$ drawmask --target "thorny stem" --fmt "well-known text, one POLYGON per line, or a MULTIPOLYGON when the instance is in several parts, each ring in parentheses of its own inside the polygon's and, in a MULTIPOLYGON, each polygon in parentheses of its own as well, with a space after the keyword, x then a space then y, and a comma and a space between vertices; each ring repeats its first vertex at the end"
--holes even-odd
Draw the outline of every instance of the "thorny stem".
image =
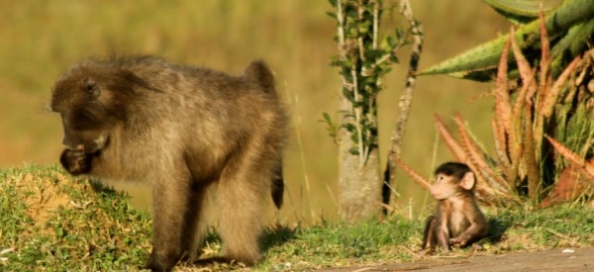
MULTIPOLYGON (((361 123, 361 111, 360 107, 354 106, 356 122, 356 127, 358 135, 359 142, 358 146, 359 152, 359 167, 363 167, 365 160, 363 149, 364 145, 363 144, 362 130, 361 123)), ((351 71, 353 79, 354 100, 357 104, 360 100, 358 89, 358 80, 357 75, 356 66, 354 63, 351 71)))
MULTIPOLYGON (((367 156, 368 149, 364 141, 364 132, 361 126, 362 120, 362 110, 360 105, 361 101, 359 93, 359 87, 357 73, 357 63, 354 61, 352 75, 355 88, 354 90, 355 96, 355 102, 359 105, 355 105, 356 119, 356 126, 358 133, 359 141, 358 145, 359 151, 359 167, 362 168, 364 167, 367 156)), ((358 40, 359 57, 362 63, 366 62, 365 61, 365 49, 363 39, 363 37, 359 35, 358 40)), ((362 22, 364 10, 362 1, 361 0, 357 8, 358 20, 362 22)))
POLYGON ((423 29, 421 24, 417 21, 414 18, 411 6, 408 0, 400 0, 401 14, 409 21, 410 27, 410 31, 413 36, 413 46, 412 46, 408 72, 406 78, 405 89, 399 101, 399 108, 400 114, 391 138, 392 144, 388 157, 388 161, 384 175, 384 185, 382 194, 384 203, 389 203, 390 197, 390 192, 389 183, 395 177, 396 159, 400 156, 402 140, 409 115, 412 102, 412 96, 415 86, 416 75, 423 43, 423 29))
POLYGON ((339 47, 340 51, 341 49, 341 54, 339 55, 343 56, 342 51, 343 49, 344 51, 344 20, 342 10, 342 6, 341 1, 337 1, 337 13, 338 27, 339 47))
POLYGON ((374 50, 377 49, 378 32, 379 22, 379 2, 377 1, 373 1, 374 6, 374 10, 373 17, 374 18, 373 23, 373 48, 374 50))
MULTIPOLYGON (((374 50, 376 50, 377 46, 379 22, 379 15, 380 3, 377 1, 373 1, 374 8, 373 17, 373 36, 372 45, 374 50)), ((369 99, 369 110, 368 114, 369 116, 367 119, 373 123, 371 125, 375 127, 376 126, 373 109, 374 109, 376 98, 372 99, 369 99)), ((372 142, 374 135, 368 131, 367 136, 367 147, 365 159, 370 151, 372 142)), ((376 79, 376 86, 380 86, 381 77, 376 79)))
POLYGON ((411 57, 409 63, 409 68, 406 79, 405 89, 403 94, 400 98, 399 105, 400 113, 392 139, 392 151, 398 157, 400 153, 401 143, 412 102, 412 93, 413 93, 416 81, 416 74, 420 58, 420 54, 422 50, 423 38, 423 32, 422 25, 414 19, 411 7, 408 0, 401 0, 401 12, 406 17, 410 24, 414 42, 411 51, 411 57))

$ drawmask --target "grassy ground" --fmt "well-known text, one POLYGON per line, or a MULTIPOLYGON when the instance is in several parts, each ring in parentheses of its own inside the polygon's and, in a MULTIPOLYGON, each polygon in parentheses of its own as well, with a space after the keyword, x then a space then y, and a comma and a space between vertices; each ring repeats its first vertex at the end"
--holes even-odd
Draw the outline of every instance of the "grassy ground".
MULTIPOLYGON (((0 271, 133 271, 143 264, 150 252, 151 220, 147 212, 134 209, 125 195, 101 186, 86 179, 73 179, 56 167, 29 166, 0 170, 0 258, 0 271)), ((239 266, 224 266, 205 268, 182 267, 181 271, 225 271, 231 268, 260 271, 305 271, 327 267, 346 267, 415 261, 426 259, 483 254, 499 254, 514 251, 526 251, 554 247, 581 247, 593 245, 594 218, 592 209, 574 204, 534 212, 526 210, 487 210, 490 226, 489 237, 480 242, 483 246, 482 250, 476 252, 470 249, 458 250, 429 257, 416 254, 422 239, 423 218, 429 214, 430 209, 412 215, 398 210, 390 217, 353 225, 325 222, 306 228, 298 224, 283 226, 271 223, 262 237, 262 246, 266 256, 263 263, 253 268, 243 268, 239 266)), ((214 232, 207 240, 204 251, 207 255, 216 254, 220 248, 220 242, 214 232)))
POLYGON ((133 209, 126 197, 114 191, 86 181, 72 179, 55 168, 27 166, 19 169, 8 169, 0 171, 0 226, 0 246, 2 271, 32 271, 45 269, 59 271, 94 271, 121 270, 136 266, 140 260, 145 258, 150 247, 150 218, 147 213, 133 209))
MULTIPOLYGON (((61 147, 61 125, 58 117, 44 112, 51 86, 57 76, 74 63, 90 57, 104 57, 113 54, 153 54, 177 61, 207 66, 237 74, 254 58, 264 58, 275 71, 278 86, 292 114, 291 139, 286 151, 285 166, 289 192, 293 205, 281 212, 281 217, 302 222, 318 222, 322 216, 332 222, 336 217, 337 196, 336 148, 320 121, 323 111, 335 115, 338 105, 336 97, 340 84, 337 72, 329 64, 330 57, 338 53, 332 38, 336 31, 334 21, 324 14, 331 8, 327 1, 313 0, 253 1, 211 0, 198 1, 180 0, 169 2, 143 0, 131 2, 90 0, 84 1, 59 0, 42 2, 33 0, 0 0, 0 143, 0 167, 31 162, 42 164, 56 163, 61 147)), ((466 115, 480 139, 490 139, 491 101, 469 102, 471 98, 489 89, 489 84, 476 84, 443 76, 420 77, 407 133, 404 140, 403 158, 421 172, 428 174, 435 165, 450 158, 448 152, 440 146, 432 156, 436 135, 433 123, 433 113, 442 114, 451 126, 451 113, 459 111, 466 115)), ((417 18, 424 24, 426 36, 421 66, 426 67, 492 38, 510 26, 482 1, 469 1, 462 5, 456 0, 411 0, 417 18)), ((398 97, 404 85, 405 66, 397 66, 386 80, 388 88, 379 95, 380 145, 383 160, 396 118, 398 97)), ((421 210, 425 199, 421 189, 407 178, 398 175, 399 204, 421 210)), ((385 13, 385 30, 392 34, 394 25, 404 22, 395 11, 385 13)), ((146 194, 140 188, 129 188, 141 206, 146 206, 146 194)), ((407 62, 406 50, 399 54, 403 63, 407 62)), ((396 4, 396 0, 385 0, 386 5, 396 4)))

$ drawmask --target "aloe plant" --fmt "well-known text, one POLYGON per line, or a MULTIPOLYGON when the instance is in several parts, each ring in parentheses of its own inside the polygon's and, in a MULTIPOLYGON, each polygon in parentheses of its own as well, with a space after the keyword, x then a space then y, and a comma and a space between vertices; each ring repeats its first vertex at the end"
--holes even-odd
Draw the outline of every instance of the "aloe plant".
MULTIPOLYGON (((467 163, 477 177, 477 198, 486 205, 506 206, 529 203, 533 208, 541 207, 541 201, 547 204, 576 199, 579 194, 572 194, 571 189, 579 189, 580 193, 592 194, 594 186, 594 161, 585 159, 594 156, 594 121, 591 117, 594 113, 594 73, 592 69, 594 61, 594 49, 577 56, 567 64, 559 74, 555 75, 551 68, 554 63, 544 11, 540 16, 540 58, 531 61, 521 50, 520 40, 512 29, 499 57, 494 94, 494 108, 496 112, 492 121, 495 152, 489 153, 473 138, 462 116, 458 115, 454 118, 459 137, 457 138, 445 126, 440 117, 436 117, 436 126, 441 138, 457 161, 467 163), (520 79, 516 85, 511 85, 510 66, 515 68, 520 79), (514 63, 508 63, 513 51, 514 63)), ((427 187, 427 180, 414 171, 402 161, 397 161, 401 168, 423 187, 427 187)))
MULTIPOLYGON (((538 3, 542 1, 528 0, 484 0, 501 14, 518 26, 514 36, 521 50, 526 53, 529 62, 533 63, 539 59, 537 52, 541 51, 542 45, 539 39, 540 31, 538 16, 540 9, 545 15, 545 27, 551 39, 551 52, 552 64, 550 68, 553 76, 557 76, 570 61, 587 50, 587 42, 591 40, 594 29, 594 1, 588 0, 551 0, 545 1, 541 9, 538 3)), ((491 41, 464 52, 452 58, 432 66, 420 72, 419 75, 444 74, 459 78, 481 81, 493 80, 497 71, 497 66, 499 58, 511 33, 508 33, 491 41)), ((510 66, 510 79, 519 77, 517 67, 510 66)), ((511 55, 507 64, 514 65, 511 55)))

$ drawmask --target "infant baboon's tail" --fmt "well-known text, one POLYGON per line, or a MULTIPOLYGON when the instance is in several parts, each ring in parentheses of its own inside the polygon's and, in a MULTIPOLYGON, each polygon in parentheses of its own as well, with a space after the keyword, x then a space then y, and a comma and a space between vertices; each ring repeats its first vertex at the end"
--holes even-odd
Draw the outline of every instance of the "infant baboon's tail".
POLYGON ((271 191, 272 198, 277 209, 279 209, 282 207, 284 190, 284 183, 282 167, 282 160, 279 160, 275 166, 273 170, 272 182, 271 191))
POLYGON ((274 81, 274 76, 265 62, 261 60, 256 60, 251 63, 245 70, 243 76, 248 79, 257 82, 266 92, 273 93, 275 92, 274 81))

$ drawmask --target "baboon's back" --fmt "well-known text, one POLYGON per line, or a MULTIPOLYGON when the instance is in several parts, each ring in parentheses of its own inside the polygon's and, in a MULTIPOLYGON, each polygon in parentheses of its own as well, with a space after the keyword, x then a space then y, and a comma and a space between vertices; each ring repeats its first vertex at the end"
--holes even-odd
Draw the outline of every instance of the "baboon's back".
MULTIPOLYGON (((281 150, 285 136, 286 116, 276 93, 272 74, 266 65, 260 61, 252 62, 240 76, 232 76, 205 68, 171 64, 158 60, 150 60, 151 66, 145 67, 140 64, 138 73, 144 78, 153 79, 156 90, 162 90, 167 98, 163 103, 167 103, 169 108, 163 110, 164 121, 175 122, 175 126, 184 136, 184 149, 189 157, 199 157, 187 159, 195 164, 211 164, 214 168, 219 161, 222 168, 232 155, 241 153, 250 140, 259 146, 257 155, 263 166, 269 167, 272 161, 277 162, 281 160, 281 150)), ((282 177, 275 178, 273 188, 277 188, 275 199, 279 198, 278 194, 282 194, 282 177)), ((282 200, 275 202, 280 205, 282 200)))

